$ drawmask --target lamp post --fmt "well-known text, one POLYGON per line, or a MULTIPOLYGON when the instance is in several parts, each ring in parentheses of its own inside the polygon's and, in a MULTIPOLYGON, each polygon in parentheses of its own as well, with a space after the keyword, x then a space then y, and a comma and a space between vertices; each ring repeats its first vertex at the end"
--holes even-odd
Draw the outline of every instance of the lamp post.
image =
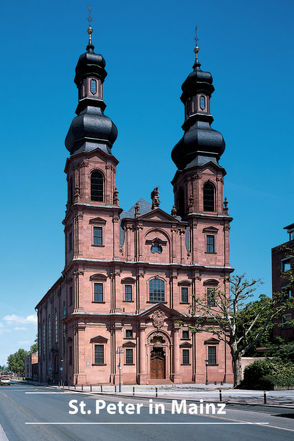
POLYGON ((205 360, 206 372, 206 383, 204 384, 208 385, 208 362, 209 364, 208 360, 205 360))
POLYGON ((119 346, 116 351, 116 354, 120 355, 119 356, 118 371, 119 369, 119 392, 121 392, 121 368, 122 370, 121 361, 121 354, 124 352, 121 346, 119 346))

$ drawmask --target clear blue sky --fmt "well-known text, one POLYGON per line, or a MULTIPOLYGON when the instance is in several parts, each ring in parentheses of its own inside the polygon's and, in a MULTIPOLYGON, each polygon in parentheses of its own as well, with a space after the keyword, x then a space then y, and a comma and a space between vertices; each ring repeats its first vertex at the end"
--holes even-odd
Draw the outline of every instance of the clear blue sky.
MULTIPOLYGON (((294 193, 293 128, 294 29, 293 24, 294 4, 292 0, 258 0, 253 2, 230 0, 201 1, 197 0, 134 0, 102 2, 95 0, 92 5, 95 50, 106 58, 108 75, 105 83, 104 94, 107 105, 106 112, 118 126, 119 135, 112 152, 121 161, 116 172, 121 207, 127 209, 141 197, 149 200, 151 190, 156 186, 160 187, 161 208, 169 212, 173 204, 173 194, 170 182, 176 170, 170 158, 171 149, 181 137, 184 112, 180 97, 182 83, 193 67, 194 25, 199 29, 200 60, 204 69, 212 72, 216 90, 212 99, 211 108, 215 121, 212 126, 223 133, 226 143, 226 151, 220 162, 226 168, 225 193, 229 201, 230 214, 234 217, 231 232, 231 262, 238 272, 264 281, 263 291, 270 296, 271 290, 270 248, 287 239, 282 227, 294 221, 293 197, 294 193)), ((1 223, 0 364, 6 361, 7 355, 21 347, 28 348, 35 338, 34 307, 60 274, 64 264, 64 243, 62 222, 66 200, 66 179, 63 171, 67 155, 64 140, 77 104, 77 90, 73 82, 75 65, 87 42, 87 0, 27 0, 10 2, 2 2, 0 23, 1 59, 0 81, 1 89, 1 150, 2 154, 1 193, 2 210, 1 223)))

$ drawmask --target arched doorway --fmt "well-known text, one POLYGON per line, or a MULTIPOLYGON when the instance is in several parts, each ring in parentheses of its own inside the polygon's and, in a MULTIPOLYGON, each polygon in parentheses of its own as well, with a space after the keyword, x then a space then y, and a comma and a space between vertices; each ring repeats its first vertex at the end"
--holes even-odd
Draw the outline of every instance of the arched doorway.
POLYGON ((165 339, 161 336, 156 335, 152 338, 150 342, 151 343, 150 364, 150 379, 166 379, 166 356, 164 347, 166 343, 165 339))

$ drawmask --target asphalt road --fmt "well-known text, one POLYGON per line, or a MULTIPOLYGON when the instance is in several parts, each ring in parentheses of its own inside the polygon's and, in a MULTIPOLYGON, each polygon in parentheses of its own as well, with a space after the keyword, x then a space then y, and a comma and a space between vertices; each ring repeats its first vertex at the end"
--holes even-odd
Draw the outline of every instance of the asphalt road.
POLYGON ((183 438, 190 441, 207 441, 211 440, 224 441, 246 441, 250 440, 282 441, 293 440, 294 432, 294 411, 280 408, 262 408, 246 406, 247 409, 230 407, 226 409, 227 415, 176 415, 171 413, 171 404, 165 403, 166 413, 162 415, 153 415, 149 413, 148 401, 133 399, 125 399, 97 394, 93 395, 71 392, 60 392, 53 388, 38 387, 22 384, 14 384, 10 386, 0 387, 0 441, 76 441, 133 441, 181 441, 183 438), (139 415, 118 414, 112 415, 103 410, 96 414, 96 400, 104 400, 106 405, 111 403, 114 408, 120 400, 124 411, 126 404, 142 404, 139 415), (86 414, 69 415, 69 410, 74 410, 69 407, 70 400, 84 401, 86 414))

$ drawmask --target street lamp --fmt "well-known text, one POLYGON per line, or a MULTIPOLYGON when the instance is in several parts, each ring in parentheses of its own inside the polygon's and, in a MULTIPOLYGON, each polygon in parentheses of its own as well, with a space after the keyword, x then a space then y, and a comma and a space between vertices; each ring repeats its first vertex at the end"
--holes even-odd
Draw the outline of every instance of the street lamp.
POLYGON ((208 367, 209 361, 207 360, 205 360, 206 372, 206 383, 204 384, 208 385, 208 367))
POLYGON ((123 351, 122 347, 118 347, 116 351, 116 354, 120 355, 119 356, 118 371, 119 369, 119 392, 121 392, 121 368, 122 370, 121 361, 121 354, 125 352, 123 351))

